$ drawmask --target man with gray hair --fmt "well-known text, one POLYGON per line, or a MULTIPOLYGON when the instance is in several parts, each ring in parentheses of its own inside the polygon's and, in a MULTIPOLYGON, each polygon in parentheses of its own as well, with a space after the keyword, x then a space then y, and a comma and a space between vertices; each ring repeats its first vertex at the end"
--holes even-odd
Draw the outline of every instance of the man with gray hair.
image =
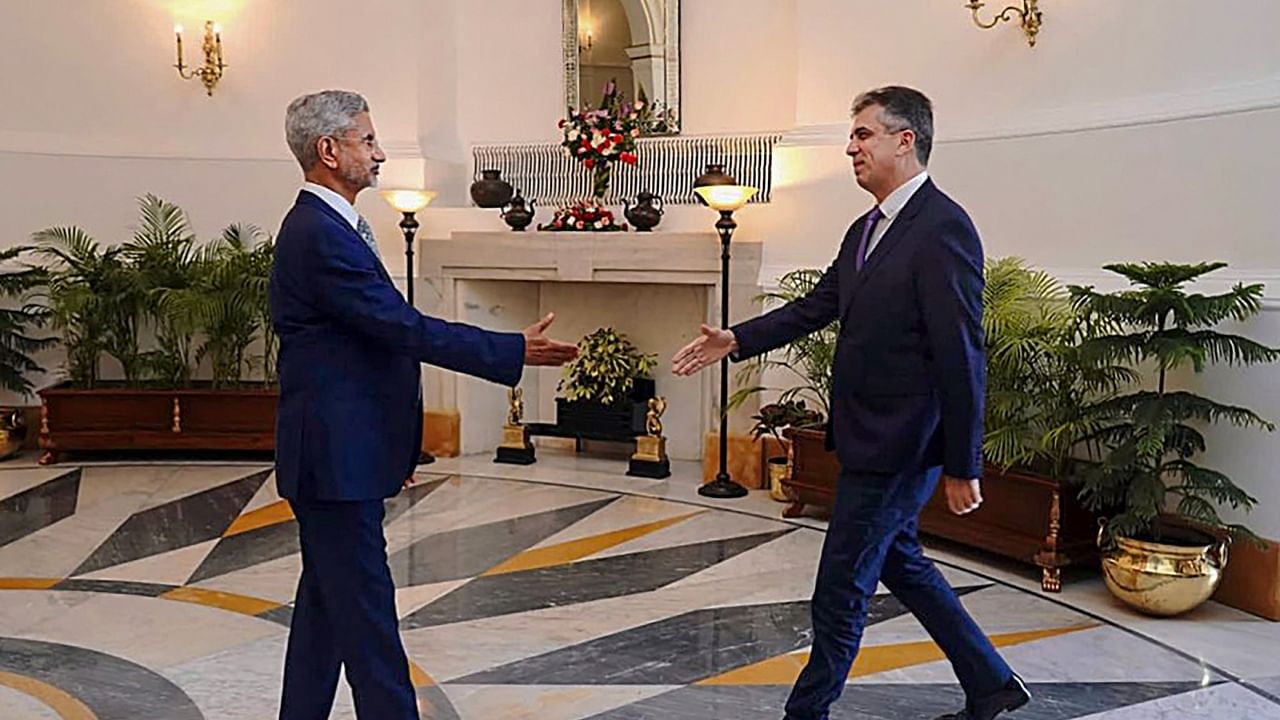
POLYGON ((989 720, 1026 704, 1031 696, 960 603, 945 579, 924 555, 917 537, 918 515, 941 481, 950 510, 960 515, 979 508, 985 365, 982 319, 983 253, 978 234, 966 212, 933 184, 925 170, 932 150, 933 118, 931 101, 915 89, 890 85, 861 94, 854 102, 848 154, 858 184, 875 198, 877 205, 850 226, 834 262, 809 294, 767 314, 727 329, 702 327, 701 335, 674 356, 674 373, 687 376, 728 356, 737 362, 769 351, 837 321, 841 323, 833 366, 827 443, 840 460, 841 474, 820 560, 812 606, 814 639, 810 657, 786 704, 786 720, 826 720, 831 704, 840 696, 859 648, 870 601, 880 581, 918 619, 949 659, 967 696, 965 709, 938 720, 989 720))
POLYGON ((320 720, 329 716, 341 668, 351 686, 358 717, 367 720, 416 720, 419 715, 406 657, 398 632, 394 585, 388 568, 383 527, 385 501, 410 483, 421 445, 420 363, 428 363, 512 387, 519 383, 524 365, 560 365, 576 356, 575 345, 550 340, 542 333, 554 317, 549 315, 520 333, 500 333, 424 316, 406 303, 382 265, 369 223, 353 208, 357 193, 376 184, 380 165, 386 160, 374 131, 366 101, 355 92, 325 91, 300 97, 288 105, 286 139, 306 179, 277 236, 270 286, 271 317, 280 341, 278 368, 280 388, 276 425, 276 479, 279 495, 288 501, 298 523, 302 561, 287 650, 280 720, 320 720))

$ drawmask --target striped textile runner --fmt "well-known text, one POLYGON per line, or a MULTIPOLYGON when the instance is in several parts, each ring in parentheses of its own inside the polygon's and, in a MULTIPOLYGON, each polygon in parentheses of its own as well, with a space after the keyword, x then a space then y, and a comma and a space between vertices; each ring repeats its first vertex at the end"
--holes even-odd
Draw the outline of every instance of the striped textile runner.
MULTIPOLYGON (((725 164, 725 171, 741 184, 757 187, 760 191, 750 202, 768 203, 771 193, 773 149, 782 134, 642 138, 637 141, 638 166, 614 164, 609 189, 602 201, 606 204, 620 204, 624 198, 633 199, 643 189, 660 196, 666 204, 693 204, 698 201, 692 190, 692 182, 704 172, 707 163, 725 164)), ((480 179, 482 170, 495 169, 525 197, 541 204, 565 204, 591 196, 592 173, 571 157, 561 145, 549 143, 474 145, 472 155, 474 179, 480 179)))

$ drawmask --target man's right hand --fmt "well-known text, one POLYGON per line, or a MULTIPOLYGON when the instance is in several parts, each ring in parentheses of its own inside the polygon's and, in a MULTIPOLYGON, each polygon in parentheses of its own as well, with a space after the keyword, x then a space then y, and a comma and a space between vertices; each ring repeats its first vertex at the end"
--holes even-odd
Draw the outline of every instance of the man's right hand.
POLYGON ((732 330, 713 328, 703 323, 700 335, 677 352, 673 358, 673 373, 678 376, 688 376, 710 365, 718 362, 737 348, 737 342, 732 330))
POLYGON ((544 318, 525 329, 523 333, 525 340, 525 350, 524 361, 525 365, 538 366, 559 366, 576 358, 578 354, 578 349, 576 345, 556 341, 546 337, 543 333, 554 319, 554 313, 550 313, 544 318))

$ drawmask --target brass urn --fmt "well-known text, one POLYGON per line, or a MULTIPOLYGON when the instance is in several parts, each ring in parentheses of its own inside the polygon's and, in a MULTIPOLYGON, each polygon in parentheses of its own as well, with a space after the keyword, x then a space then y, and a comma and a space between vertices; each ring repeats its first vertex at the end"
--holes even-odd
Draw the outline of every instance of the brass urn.
POLYGON ((784 457, 772 457, 767 460, 769 487, 770 498, 779 502, 795 502, 794 494, 786 484, 790 478, 791 468, 788 458, 784 457))
POLYGON ((1172 544, 1117 536, 1109 545, 1104 543, 1104 528, 1100 528, 1099 544, 1102 549, 1102 568, 1106 586, 1119 599, 1141 612, 1156 616, 1174 616, 1193 610, 1210 598, 1220 583, 1228 558, 1228 540, 1220 541, 1192 530, 1179 529, 1174 535, 1178 541, 1186 539, 1186 544, 1172 544))

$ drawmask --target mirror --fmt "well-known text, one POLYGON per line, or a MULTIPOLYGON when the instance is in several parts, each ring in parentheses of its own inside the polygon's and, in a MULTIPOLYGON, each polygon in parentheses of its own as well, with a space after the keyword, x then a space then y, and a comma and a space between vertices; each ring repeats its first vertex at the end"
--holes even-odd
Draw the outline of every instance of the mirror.
POLYGON ((608 83, 613 80, 628 102, 646 98, 654 111, 653 129, 647 134, 677 133, 679 129, 680 70, 679 55, 679 0, 563 0, 563 48, 565 64, 565 105, 573 109, 598 108, 608 83))

